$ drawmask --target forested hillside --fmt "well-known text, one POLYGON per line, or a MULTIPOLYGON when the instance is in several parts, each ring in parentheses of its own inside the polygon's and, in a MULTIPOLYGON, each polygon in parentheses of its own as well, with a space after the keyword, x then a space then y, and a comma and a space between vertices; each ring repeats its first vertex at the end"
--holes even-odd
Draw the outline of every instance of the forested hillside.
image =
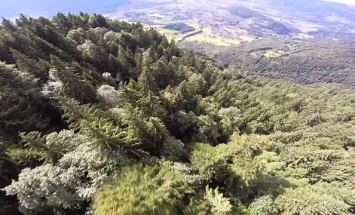
POLYGON ((245 43, 239 46, 223 49, 215 53, 215 57, 228 64, 234 64, 251 71, 261 72, 265 74, 272 73, 287 79, 303 84, 326 83, 336 83, 345 85, 350 87, 355 88, 355 42, 348 42, 332 40, 317 40, 311 39, 307 40, 303 39, 301 40, 289 39, 285 40, 281 39, 266 39, 254 41, 250 43, 245 43))
POLYGON ((317 214, 342 215, 355 213, 355 95, 354 90, 331 84, 306 87, 284 81, 273 80, 237 69, 220 70, 210 61, 199 57, 190 51, 178 48, 174 41, 169 41, 153 29, 144 29, 142 25, 109 20, 100 15, 67 15, 59 14, 52 19, 21 17, 14 22, 3 20, 0 30, 0 127, 0 173, 1 185, 0 214, 16 214, 16 207, 24 215, 50 214, 139 215, 145 214, 160 215, 174 214, 197 215, 252 215, 257 214, 306 215, 317 214))

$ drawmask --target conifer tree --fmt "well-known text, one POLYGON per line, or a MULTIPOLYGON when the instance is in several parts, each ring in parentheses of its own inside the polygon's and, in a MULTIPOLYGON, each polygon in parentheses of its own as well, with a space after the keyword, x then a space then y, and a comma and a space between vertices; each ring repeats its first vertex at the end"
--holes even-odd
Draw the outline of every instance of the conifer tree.
POLYGON ((78 53, 77 55, 76 43, 72 43, 74 42, 70 40, 58 32, 58 31, 51 27, 47 25, 46 26, 44 30, 46 36, 45 39, 56 47, 62 50, 65 50, 65 52, 74 57, 77 57, 78 53))
POLYGON ((143 57, 143 56, 141 52, 138 52, 135 57, 136 65, 136 66, 138 69, 142 69, 143 57))
POLYGON ((74 98, 82 102, 86 102, 95 100, 93 87, 85 80, 84 80, 77 74, 74 73, 77 72, 75 73, 79 72, 74 69, 76 68, 65 66, 67 65, 58 58, 59 57, 52 56, 51 58, 51 62, 54 67, 55 68, 51 70, 52 75, 63 83, 63 95, 67 96, 71 98, 74 98))
POLYGON ((46 71, 44 67, 40 65, 40 63, 35 61, 35 60, 30 58, 23 54, 13 49, 11 49, 11 51, 16 62, 16 67, 17 65, 18 69, 24 72, 26 72, 33 75, 33 76, 42 80, 42 81, 46 81, 48 76, 48 71, 46 71))
POLYGON ((106 72, 110 73, 112 77, 114 77, 118 75, 119 74, 121 74, 120 69, 121 69, 120 64, 120 63, 116 57, 114 55, 110 54, 109 55, 108 63, 107 67, 106 72))
POLYGON ((131 77, 130 76, 128 72, 128 66, 129 66, 127 61, 125 51, 123 47, 121 46, 119 46, 117 58, 119 71, 118 71, 122 80, 127 80, 131 77))
POLYGON ((176 57, 180 56, 180 51, 176 44, 175 40, 173 39, 172 39, 169 46, 166 50, 166 54, 168 59, 170 59, 174 56, 178 56, 176 57))
POLYGON ((145 67, 150 68, 152 66, 156 59, 156 54, 154 49, 152 46, 146 50, 143 54, 142 67, 145 67))
POLYGON ((116 125, 114 120, 109 118, 99 109, 85 105, 81 105, 76 101, 71 99, 61 98, 60 101, 61 108, 65 112, 64 116, 72 129, 79 130, 83 134, 91 138, 92 138, 91 146, 95 149, 104 150, 111 150, 119 148, 127 148, 127 149, 136 147, 139 143, 138 139, 133 139, 135 138, 128 135, 130 134, 126 132, 124 128, 118 127, 121 125, 116 125))
POLYGON ((196 59, 194 53, 191 51, 188 50, 184 51, 180 60, 180 63, 186 66, 193 67, 194 67, 198 64, 196 64, 196 59))
POLYGON ((152 74, 151 74, 157 82, 157 87, 161 89, 163 89, 169 85, 169 84, 173 84, 173 81, 175 78, 174 70, 170 67, 168 67, 168 62, 164 55, 158 61, 151 66, 152 72, 152 74))
POLYGON ((15 32, 17 30, 15 26, 10 20, 6 19, 3 18, 2 21, 2 28, 3 28, 8 31, 11 32, 15 32))
POLYGON ((45 106, 45 104, 40 94, 40 90, 34 77, 30 74, 17 70, 12 66, 0 63, 0 83, 1 87, 0 98, 1 102, 0 117, 0 126, 1 128, 0 135, 6 139, 9 138, 13 138, 17 139, 18 132, 22 131, 25 132, 34 129, 43 129, 46 125, 46 121, 45 116, 42 116, 45 106))

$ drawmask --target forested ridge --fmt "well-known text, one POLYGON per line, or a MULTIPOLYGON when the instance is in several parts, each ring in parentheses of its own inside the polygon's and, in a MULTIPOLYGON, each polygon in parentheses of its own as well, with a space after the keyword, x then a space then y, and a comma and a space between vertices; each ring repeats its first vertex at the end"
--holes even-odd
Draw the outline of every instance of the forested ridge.
POLYGON ((191 51, 179 48, 173 40, 169 41, 153 29, 145 29, 142 25, 110 20, 100 15, 81 14, 59 14, 51 19, 20 16, 14 23, 4 19, 0 28, 0 148, 0 214, 17 214, 16 210, 25 215, 50 214, 139 215, 143 214, 228 215, 310 215, 317 214, 338 215, 355 214, 355 92, 336 84, 320 84, 307 87, 286 81, 272 79, 231 67, 223 70, 212 61, 199 57, 191 51))
POLYGON ((245 69, 261 73, 265 75, 274 74, 283 78, 303 84, 328 83, 338 83, 355 89, 355 75, 354 71, 355 59, 355 43, 343 41, 320 39, 265 39, 254 41, 250 43, 245 43, 238 46, 221 49, 215 52, 214 57, 229 65, 237 65, 245 69))

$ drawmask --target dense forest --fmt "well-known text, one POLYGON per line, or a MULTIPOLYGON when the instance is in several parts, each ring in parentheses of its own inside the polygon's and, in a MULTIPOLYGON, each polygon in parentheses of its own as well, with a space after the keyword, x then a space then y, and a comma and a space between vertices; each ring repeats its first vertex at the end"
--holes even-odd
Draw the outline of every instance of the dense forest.
POLYGON ((110 20, 100 15, 80 14, 59 14, 51 19, 21 16, 14 22, 4 19, 0 28, 0 148, 0 214, 49 215, 78 215, 82 214, 105 215, 165 215, 169 214, 202 215, 313 215, 317 214, 338 215, 355 214, 355 91, 336 84, 320 84, 306 87, 287 81, 275 80, 233 67, 224 70, 214 62, 200 57, 191 51, 179 48, 173 40, 169 41, 153 29, 145 29, 142 25, 110 20))
POLYGON ((355 58, 355 43, 342 41, 321 39, 317 40, 313 39, 278 39, 268 38, 243 43, 237 46, 227 47, 218 47, 206 44, 186 42, 182 44, 185 47, 189 47, 200 52, 208 55, 223 62, 226 66, 231 65, 235 65, 246 70, 257 72, 268 76, 271 75, 278 76, 288 80, 302 84, 327 83, 338 83, 355 89, 355 58))

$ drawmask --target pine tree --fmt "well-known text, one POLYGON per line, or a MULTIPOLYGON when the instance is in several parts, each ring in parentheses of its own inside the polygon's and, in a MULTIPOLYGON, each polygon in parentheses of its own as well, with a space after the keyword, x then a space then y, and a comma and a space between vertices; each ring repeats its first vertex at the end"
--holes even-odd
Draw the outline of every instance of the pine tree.
POLYGON ((169 85, 169 84, 173 84, 173 80, 175 79, 175 75, 174 70, 170 67, 168 67, 168 63, 167 59, 163 56, 155 63, 151 66, 152 74, 151 74, 157 82, 157 87, 161 89, 163 89, 169 85))
POLYGON ((40 91, 35 78, 30 74, 17 70, 12 66, 0 63, 0 83, 1 87, 0 96, 1 105, 0 112, 0 136, 6 138, 4 139, 11 138, 18 139, 18 132, 23 131, 23 132, 30 131, 33 129, 41 130, 46 126, 47 122, 44 115, 44 110, 46 106, 45 102, 41 96, 40 91))
POLYGON ((120 71, 120 63, 116 57, 114 55, 110 54, 109 55, 108 63, 107 67, 106 72, 110 73, 112 77, 114 77, 118 75, 116 74, 121 74, 120 71))
POLYGON ((150 68, 152 66, 156 59, 156 55, 155 51, 153 47, 148 48, 143 54, 142 67, 143 70, 143 67, 147 67, 150 68))
POLYGON ((16 19, 16 25, 22 27, 26 27, 30 25, 31 25, 31 19, 30 17, 26 17, 24 14, 20 14, 19 18, 16 19))
POLYGON ((158 96, 159 89, 152 74, 152 70, 146 67, 145 67, 142 72, 138 80, 139 94, 139 98, 134 106, 137 106, 140 110, 144 111, 142 112, 148 116, 160 117, 159 118, 161 119, 165 117, 166 112, 162 105, 162 101, 159 95, 158 96))
POLYGON ((123 121, 128 127, 128 134, 130 135, 130 139, 135 139, 141 145, 140 148, 149 153, 157 157, 162 157, 163 153, 164 144, 169 135, 162 120, 157 117, 148 117, 137 108, 135 109, 127 105, 124 109, 123 121))
POLYGON ((149 47, 151 41, 149 41, 149 39, 144 30, 144 27, 143 26, 139 26, 133 33, 135 37, 135 38, 139 43, 141 48, 142 47, 149 47))
POLYGON ((40 63, 35 61, 35 60, 30 58, 23 54, 13 49, 11 49, 11 51, 16 62, 16 66, 22 71, 34 75, 34 77, 41 79, 42 81, 46 81, 48 77, 48 71, 46 71, 44 67, 40 65, 40 63))
POLYGON ((68 17, 62 13, 57 13, 53 18, 53 19, 57 24, 59 31, 60 31, 66 34, 66 33, 70 31, 71 28, 73 28, 73 26, 68 17))
POLYGON ((63 95, 79 100, 81 102, 86 102, 95 101, 95 96, 94 98, 95 93, 93 88, 87 81, 82 79, 78 74, 74 74, 78 72, 72 67, 69 67, 62 61, 57 57, 53 56, 51 56, 51 62, 54 67, 55 68, 51 70, 52 75, 63 83, 63 95))
POLYGON ((90 17, 88 21, 88 24, 92 27, 94 28, 99 27, 106 27, 107 29, 108 25, 106 18, 100 14, 95 14, 91 16, 90 17))
POLYGON ((3 18, 2 21, 1 26, 2 24, 2 28, 4 28, 6 30, 10 32, 14 32, 17 31, 16 27, 10 20, 6 19, 3 18))
POLYGON ((45 40, 52 44, 56 47, 62 50, 66 50, 64 51, 75 58, 78 56, 78 55, 76 47, 76 44, 69 40, 61 34, 55 29, 47 25, 46 24, 44 31, 45 35, 45 40))
POLYGON ((126 129, 121 127, 115 123, 115 121, 106 116, 100 109, 86 105, 80 105, 77 101, 70 99, 60 98, 61 109, 65 112, 64 116, 67 120, 69 124, 72 129, 79 130, 83 134, 92 139, 90 144, 93 149, 109 150, 111 151, 118 148, 130 150, 136 148, 139 144, 139 140, 127 133, 126 129))
POLYGON ((174 56, 179 57, 180 55, 180 49, 178 48, 174 39, 172 39, 169 46, 166 50, 166 54, 168 59, 170 59, 174 56))
POLYGON ((118 71, 122 80, 127 80, 131 77, 130 76, 128 72, 128 63, 126 57, 125 51, 123 47, 121 46, 119 46, 117 58, 119 67, 119 71, 118 71))
POLYGON ((22 140, 21 141, 24 147, 23 149, 15 150, 10 150, 10 154, 14 158, 21 163, 26 163, 32 159, 47 163, 55 164, 64 154, 69 152, 73 150, 77 147, 76 143, 81 141, 84 137, 77 135, 72 131, 62 130, 60 133, 54 132, 47 135, 43 135, 39 132, 21 133, 20 135, 22 140))
MULTIPOLYGON (((7 154, 8 150, 11 145, 11 144, 4 142, 6 141, 1 140, 0 143, 0 186, 2 187, 7 183, 5 182, 9 182, 10 178, 13 177, 14 171, 16 174, 19 170, 17 165, 16 162, 9 158, 7 154)), ((1 212, 1 208, 0 210, 1 212)))
MULTIPOLYGON (((55 46, 44 39, 31 32, 28 32, 28 38, 35 42, 37 50, 41 50, 43 57, 40 57, 46 60, 49 60, 51 55, 54 55, 62 59, 70 61, 72 58, 71 56, 62 50, 56 47, 55 46)), ((36 55, 42 56, 40 54, 36 53, 36 55)), ((14 49, 19 50, 21 49, 18 49, 14 48, 14 49)), ((27 55, 30 57, 31 57, 31 55, 27 55)))
MULTIPOLYGON (((7 186, 12 178, 16 177, 20 170, 17 163, 10 158, 9 158, 7 154, 8 150, 11 145, 11 144, 4 141, 0 140, 0 187, 4 187, 7 186)), ((0 192, 0 213, 3 214, 18 214, 15 207, 12 203, 10 198, 6 198, 4 194, 0 192)))
POLYGON ((197 63, 196 61, 196 57, 192 51, 187 50, 185 51, 184 51, 180 60, 180 63, 183 65, 191 67, 196 67, 197 63))
POLYGON ((137 52, 136 57, 135 55, 136 66, 138 69, 142 69, 143 57, 142 53, 141 52, 137 52))

